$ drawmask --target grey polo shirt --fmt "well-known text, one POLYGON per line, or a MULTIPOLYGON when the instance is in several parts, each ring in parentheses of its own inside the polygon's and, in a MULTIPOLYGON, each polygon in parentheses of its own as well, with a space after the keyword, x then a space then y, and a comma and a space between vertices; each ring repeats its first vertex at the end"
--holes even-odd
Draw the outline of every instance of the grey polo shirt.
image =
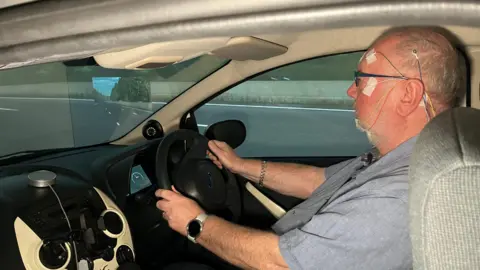
POLYGON ((325 172, 326 182, 317 188, 309 198, 289 211, 272 228, 280 237, 279 245, 282 256, 291 269, 411 269, 412 261, 411 247, 409 235, 408 196, 408 168, 409 160, 416 138, 415 136, 372 164, 366 165, 361 156, 326 168, 325 172), (328 201, 321 201, 321 195, 327 186, 331 185, 345 177, 350 180, 334 193, 328 201))

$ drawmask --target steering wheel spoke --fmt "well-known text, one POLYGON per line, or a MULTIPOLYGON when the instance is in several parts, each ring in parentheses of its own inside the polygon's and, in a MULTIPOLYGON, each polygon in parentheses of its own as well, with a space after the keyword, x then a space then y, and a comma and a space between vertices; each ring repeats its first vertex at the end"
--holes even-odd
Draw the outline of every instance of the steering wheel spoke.
POLYGON ((241 192, 240 191, 240 186, 238 181, 234 174, 227 170, 223 171, 225 172, 227 179, 227 195, 225 205, 232 215, 231 220, 237 223, 240 219, 243 208, 241 192))
POLYGON ((191 142, 192 144, 188 147, 187 151, 182 160, 197 159, 205 159, 208 148, 208 141, 205 137, 201 136, 192 139, 191 142))

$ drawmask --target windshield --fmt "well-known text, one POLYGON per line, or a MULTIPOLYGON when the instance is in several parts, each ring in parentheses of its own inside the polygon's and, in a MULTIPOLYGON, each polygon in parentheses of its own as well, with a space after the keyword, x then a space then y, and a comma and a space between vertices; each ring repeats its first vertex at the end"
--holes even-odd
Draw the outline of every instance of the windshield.
POLYGON ((9 70, 0 71, 0 115, 1 131, 0 156, 25 151, 87 146, 112 141, 126 134, 173 98, 224 65, 228 60, 206 55, 163 68, 147 70, 119 70, 107 69, 94 65, 87 65, 88 61, 84 61, 85 65, 77 65, 82 61, 75 61, 76 65, 61 62, 30 66, 9 70))

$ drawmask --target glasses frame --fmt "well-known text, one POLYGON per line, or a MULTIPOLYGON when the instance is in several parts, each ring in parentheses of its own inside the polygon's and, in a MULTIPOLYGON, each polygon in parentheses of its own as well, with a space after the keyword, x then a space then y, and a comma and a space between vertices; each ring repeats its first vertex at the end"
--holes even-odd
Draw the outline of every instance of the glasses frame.
POLYGON ((394 76, 390 75, 376 74, 366 73, 356 70, 354 73, 354 78, 356 87, 359 87, 360 82, 360 78, 366 78, 370 77, 377 78, 386 78, 399 79, 406 80, 410 79, 410 78, 403 76, 394 76))

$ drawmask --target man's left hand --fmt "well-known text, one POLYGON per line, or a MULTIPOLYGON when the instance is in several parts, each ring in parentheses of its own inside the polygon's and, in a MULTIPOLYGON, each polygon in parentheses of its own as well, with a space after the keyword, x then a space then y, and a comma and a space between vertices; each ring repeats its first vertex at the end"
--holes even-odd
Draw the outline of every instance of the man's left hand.
POLYGON ((187 232, 186 229, 189 222, 194 219, 200 214, 205 213, 205 211, 194 201, 186 197, 181 194, 172 186, 173 191, 169 190, 164 190, 160 189, 155 192, 155 195, 160 198, 164 200, 160 200, 156 203, 156 207, 162 211, 163 211, 163 216, 167 221, 170 227, 174 230, 185 236, 187 232))

